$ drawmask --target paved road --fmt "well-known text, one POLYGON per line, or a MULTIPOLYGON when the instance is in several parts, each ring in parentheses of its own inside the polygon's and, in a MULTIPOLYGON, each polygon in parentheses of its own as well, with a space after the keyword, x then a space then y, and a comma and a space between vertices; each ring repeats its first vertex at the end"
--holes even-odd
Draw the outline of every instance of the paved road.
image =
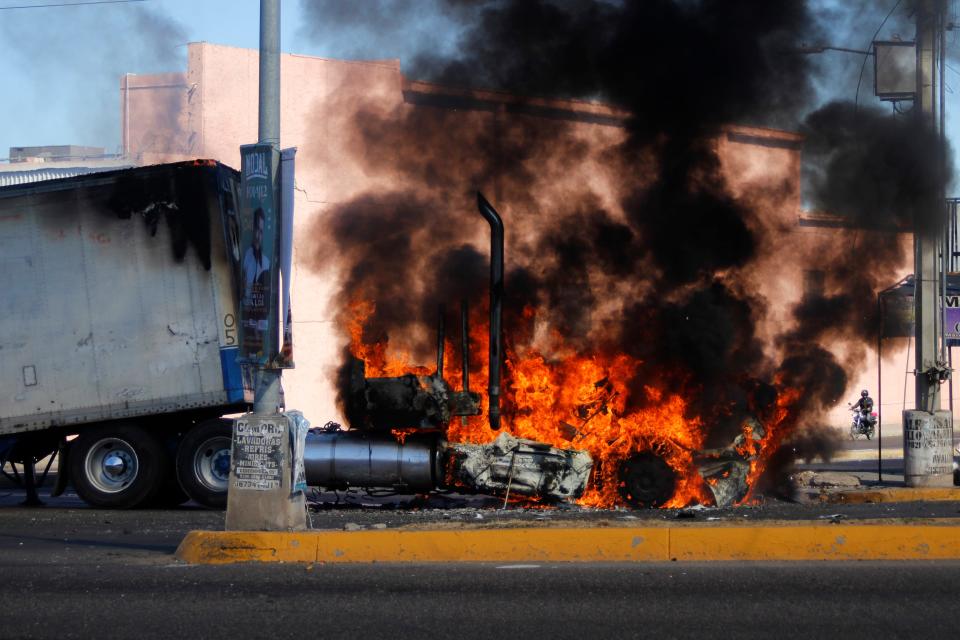
MULTIPOLYGON (((173 510, 106 511, 87 508, 71 494, 37 510, 16 507, 21 495, 9 488, 0 504, 0 638, 159 638, 252 637, 393 638, 452 637, 456 638, 733 637, 956 637, 960 618, 955 605, 960 587, 960 563, 654 564, 629 565, 371 565, 367 566, 279 565, 190 566, 177 562, 171 554, 187 530, 223 528, 223 513, 191 508, 173 510)), ((320 528, 448 522, 531 523, 562 519, 599 525, 606 521, 683 518, 744 520, 793 518, 960 517, 960 503, 896 505, 800 505, 773 503, 755 508, 691 512, 661 511, 608 512, 515 510, 503 512, 452 502, 453 509, 436 509, 427 504, 411 509, 356 506, 320 509, 312 517, 320 528)))
POLYGON ((8 638, 225 638, 269 637, 274 638, 564 638, 705 637, 858 638, 897 637, 956 638, 958 622, 955 604, 960 580, 960 563, 818 564, 515 565, 189 566, 174 563, 160 553, 143 550, 109 559, 98 553, 39 566, 20 562, 6 550, 0 556, 1 637, 8 638))

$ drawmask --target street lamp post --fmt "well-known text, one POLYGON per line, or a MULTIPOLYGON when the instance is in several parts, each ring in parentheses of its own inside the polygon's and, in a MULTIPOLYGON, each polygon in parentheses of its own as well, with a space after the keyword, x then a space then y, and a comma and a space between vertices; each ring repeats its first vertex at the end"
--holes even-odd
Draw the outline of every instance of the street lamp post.
POLYGON ((261 256, 250 254, 251 278, 247 283, 246 256, 244 260, 244 295, 240 306, 241 328, 241 354, 249 366, 257 366, 253 412, 235 420, 231 454, 231 466, 225 524, 226 530, 294 530, 307 528, 306 508, 302 476, 302 450, 307 422, 297 419, 298 412, 283 414, 282 369, 293 362, 279 356, 278 326, 286 326, 287 314, 281 319, 278 307, 280 262, 288 265, 288 259, 278 255, 281 244, 279 231, 292 234, 292 217, 286 222, 279 210, 283 199, 277 180, 280 158, 280 0, 260 0, 260 52, 258 144, 241 146, 241 207, 261 256))

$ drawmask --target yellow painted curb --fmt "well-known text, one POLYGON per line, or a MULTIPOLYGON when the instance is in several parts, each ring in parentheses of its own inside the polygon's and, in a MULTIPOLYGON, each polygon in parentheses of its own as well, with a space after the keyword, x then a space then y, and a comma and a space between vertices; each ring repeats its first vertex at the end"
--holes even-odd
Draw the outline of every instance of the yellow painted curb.
POLYGON ((239 562, 320 562, 327 563, 416 562, 626 562, 683 560, 704 561, 758 560, 871 560, 960 559, 960 522, 937 524, 789 524, 746 526, 685 526, 629 528, 522 528, 500 529, 271 532, 234 532, 192 531, 181 542, 175 557, 190 563, 219 564, 239 562))
POLYGON ((825 524, 772 527, 759 526, 755 527, 677 528, 671 531, 670 543, 672 556, 678 560, 709 561, 714 560, 872 560, 960 559, 960 527, 929 525, 835 525, 825 524))
POLYGON ((194 531, 188 534, 178 547, 176 557, 191 563, 213 564, 246 561, 273 562, 315 562, 317 543, 312 532, 228 532, 194 531))
POLYGON ((898 502, 931 501, 960 501, 960 488, 953 487, 933 488, 899 488, 892 488, 865 490, 861 489, 843 490, 822 494, 821 501, 833 504, 893 503, 898 502))

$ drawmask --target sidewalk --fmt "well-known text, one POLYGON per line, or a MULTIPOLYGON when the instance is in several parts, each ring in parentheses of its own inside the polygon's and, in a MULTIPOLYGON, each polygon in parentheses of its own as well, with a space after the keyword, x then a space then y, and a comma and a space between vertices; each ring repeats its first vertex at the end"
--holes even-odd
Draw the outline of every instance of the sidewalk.
POLYGON ((799 472, 792 474, 800 502, 817 502, 835 504, 887 503, 921 501, 960 501, 960 487, 918 488, 905 487, 902 450, 895 450, 896 455, 887 456, 886 437, 884 439, 883 457, 878 461, 876 449, 870 451, 863 449, 849 449, 839 452, 846 455, 836 456, 829 462, 796 465, 799 472))

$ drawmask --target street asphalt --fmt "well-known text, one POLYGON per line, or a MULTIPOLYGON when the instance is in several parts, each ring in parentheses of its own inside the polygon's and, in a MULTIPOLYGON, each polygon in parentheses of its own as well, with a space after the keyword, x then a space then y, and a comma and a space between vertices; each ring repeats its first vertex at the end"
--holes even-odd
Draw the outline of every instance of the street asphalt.
POLYGON ((250 565, 202 566, 174 563, 164 552, 143 548, 85 554, 79 546, 73 556, 30 562, 31 555, 0 551, 2 618, 0 636, 7 638, 387 638, 394 640, 418 638, 770 638, 955 638, 957 634, 956 586, 960 581, 960 562, 858 563, 754 563, 602 565, 483 564, 479 565, 250 565))
MULTIPOLYGON (((309 637, 471 638, 698 637, 957 637, 960 618, 955 605, 960 588, 960 562, 889 562, 574 564, 257 565, 195 566, 176 561, 172 554, 188 530, 222 530, 224 513, 188 506, 170 510, 107 511, 88 508, 71 492, 53 499, 43 490, 44 508, 22 508, 23 491, 6 483, 0 491, 0 638, 309 637)), ((368 529, 414 527, 594 525, 599 527, 640 525, 651 520, 693 522, 787 520, 855 521, 868 519, 960 518, 959 502, 830 505, 794 503, 770 498, 757 507, 679 510, 499 509, 500 500, 465 496, 367 498, 359 493, 313 495, 313 527, 327 529, 368 529)), ((813 466, 834 471, 857 462, 842 461, 813 466)))

